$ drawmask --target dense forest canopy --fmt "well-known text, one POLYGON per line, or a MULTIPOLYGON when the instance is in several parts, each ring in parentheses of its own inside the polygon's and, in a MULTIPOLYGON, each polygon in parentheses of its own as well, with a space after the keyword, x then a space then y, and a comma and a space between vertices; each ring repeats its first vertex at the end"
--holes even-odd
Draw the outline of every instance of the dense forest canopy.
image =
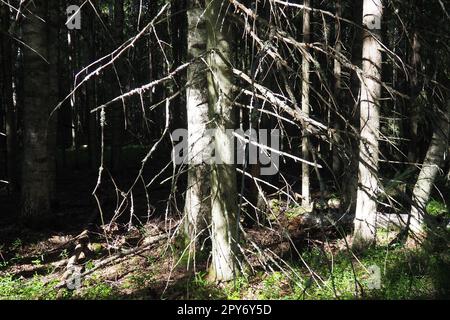
POLYGON ((348 298, 449 298, 450 166, 450 0, 357 0, 256 0, 103 0, 0 0, 1 36, 0 109, 0 298, 214 298, 289 298, 293 299, 348 298))

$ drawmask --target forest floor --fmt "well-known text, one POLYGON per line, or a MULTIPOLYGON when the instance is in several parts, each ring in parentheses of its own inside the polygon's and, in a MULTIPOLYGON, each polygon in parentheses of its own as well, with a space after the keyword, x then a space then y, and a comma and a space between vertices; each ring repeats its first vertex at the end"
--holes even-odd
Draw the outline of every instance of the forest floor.
MULTIPOLYGON (((111 224, 102 224, 95 210, 96 206, 91 194, 97 175, 70 169, 58 182, 60 202, 51 226, 39 232, 15 225, 16 204, 5 191, 0 192, 0 299, 419 299, 450 298, 450 249, 450 233, 446 229, 437 239, 429 239, 419 248, 410 243, 391 244, 397 233, 393 230, 378 230, 378 246, 361 253, 349 251, 349 239, 345 229, 311 227, 306 221, 304 211, 299 208, 291 207, 280 210, 283 204, 278 201, 271 201, 272 211, 280 213, 275 221, 269 217, 265 224, 246 229, 247 243, 244 247, 244 255, 247 265, 246 272, 230 283, 212 284, 206 280, 207 260, 188 270, 186 260, 176 242, 165 238, 155 241, 156 237, 173 230, 179 221, 157 213, 165 211, 164 190, 155 190, 152 195, 154 201, 153 214, 130 227, 126 218, 111 224), (76 270, 85 275, 79 283, 72 281, 70 270, 76 270), (87 188, 86 181, 94 181, 87 188)), ((144 194, 137 191, 134 203, 136 212, 147 210, 144 194)), ((113 197, 111 208, 105 203, 105 210, 110 210, 116 204, 113 197)), ((110 185, 108 192, 114 194, 114 185, 110 185)))
POLYGON ((82 278, 79 287, 60 286, 68 269, 68 263, 76 250, 78 231, 40 233, 25 229, 19 231, 2 228, 2 234, 9 233, 9 238, 0 249, 0 299, 419 299, 449 298, 450 280, 448 274, 450 259, 448 244, 440 248, 416 248, 410 245, 387 246, 388 242, 396 235, 391 232, 380 232, 379 246, 361 254, 347 250, 346 239, 331 239, 325 243, 319 239, 304 238, 294 245, 287 237, 283 239, 264 228, 247 230, 249 238, 256 242, 264 250, 272 253, 273 260, 261 265, 252 253, 247 256, 250 266, 248 274, 239 276, 233 283, 211 284, 206 280, 205 262, 196 266, 197 272, 188 271, 176 243, 165 239, 146 246, 156 235, 161 234, 166 226, 163 220, 156 219, 127 231, 116 225, 110 233, 107 241, 102 233, 89 232, 89 245, 76 262, 79 272, 96 270, 82 278), (122 249, 143 248, 139 253, 119 257, 109 264, 102 265, 109 257, 117 255, 122 249), (374 265, 380 269, 380 280, 378 288, 372 272, 374 265))

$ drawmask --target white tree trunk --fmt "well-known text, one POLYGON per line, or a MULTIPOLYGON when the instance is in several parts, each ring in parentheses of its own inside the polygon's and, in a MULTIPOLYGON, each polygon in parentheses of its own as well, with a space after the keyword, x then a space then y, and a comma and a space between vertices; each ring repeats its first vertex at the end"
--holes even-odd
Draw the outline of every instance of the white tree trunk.
MULTIPOLYGON (((198 60, 187 68, 187 81, 191 84, 187 88, 186 93, 188 132, 188 154, 189 166, 186 196, 184 211, 185 217, 184 229, 186 241, 190 248, 190 252, 195 261, 195 252, 200 239, 198 236, 207 226, 207 217, 211 211, 210 192, 210 166, 203 162, 202 156, 208 145, 211 140, 204 134, 207 127, 208 115, 207 67, 202 60, 198 60)), ((199 57, 206 52, 207 40, 206 23, 204 17, 204 6, 200 6, 200 1, 191 1, 187 12, 188 18, 188 57, 190 60, 199 57)))
POLYGON ((425 209, 430 197, 435 180, 443 163, 449 137, 450 104, 448 101, 447 106, 447 114, 443 116, 438 115, 439 123, 435 128, 429 147, 416 183, 413 190, 412 201, 412 206, 410 214, 410 231, 416 234, 420 233, 423 229, 424 219, 426 213, 425 209))
POLYGON ((365 28, 363 35, 363 51, 362 56, 363 62, 362 67, 363 73, 361 85, 360 118, 360 137, 359 164, 358 168, 359 172, 359 182, 357 194, 357 198, 356 211, 354 223, 354 244, 357 246, 369 244, 375 242, 376 230, 376 219, 378 184, 379 136, 379 121, 381 86, 381 70, 382 58, 381 47, 379 43, 381 32, 380 27, 383 9, 382 4, 382 0, 364 0, 363 7, 363 24, 365 28))
POLYGON ((211 186, 212 207, 211 216, 211 222, 212 258, 209 279, 213 281, 228 281, 234 279, 237 272, 237 223, 236 218, 237 210, 237 195, 236 172, 234 161, 234 142, 232 134, 226 134, 226 129, 234 129, 235 124, 233 102, 233 74, 230 65, 233 56, 232 47, 232 25, 224 17, 227 5, 223 0, 212 0, 208 6, 207 12, 208 34, 208 49, 212 51, 209 58, 211 71, 208 75, 208 86, 210 115, 215 131, 215 161, 212 165, 211 186), (224 163, 218 163, 219 159, 224 163))
MULTIPOLYGON (((309 101, 310 89, 310 63, 307 57, 303 57, 302 64, 302 111, 308 118, 310 111, 309 101)), ((311 198, 310 195, 310 169, 308 164, 302 162, 302 206, 306 208, 310 207, 311 198)), ((310 10, 305 9, 303 12, 303 38, 305 43, 310 43, 310 10)), ((304 160, 309 160, 309 140, 307 136, 307 128, 303 128, 302 149, 302 155, 304 160)), ((310 7, 310 0, 304 0, 304 4, 306 7, 310 7)))

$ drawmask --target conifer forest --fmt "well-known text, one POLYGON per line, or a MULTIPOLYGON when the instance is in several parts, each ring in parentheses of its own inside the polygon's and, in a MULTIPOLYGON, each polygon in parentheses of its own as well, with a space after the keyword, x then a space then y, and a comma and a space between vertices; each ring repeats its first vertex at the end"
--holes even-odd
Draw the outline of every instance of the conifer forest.
POLYGON ((450 0, 149 0, 0 0, 0 300, 71 300, 128 299, 163 300, 431 300, 450 299, 450 0))

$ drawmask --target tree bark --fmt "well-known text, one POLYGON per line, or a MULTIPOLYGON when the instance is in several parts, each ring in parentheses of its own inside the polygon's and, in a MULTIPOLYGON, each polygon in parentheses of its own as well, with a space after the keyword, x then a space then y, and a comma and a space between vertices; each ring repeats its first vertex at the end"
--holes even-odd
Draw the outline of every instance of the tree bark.
POLYGON ((208 89, 209 99, 210 119, 215 130, 215 160, 212 165, 211 184, 211 200, 212 204, 211 219, 212 260, 209 275, 210 281, 228 281, 234 279, 238 271, 237 239, 238 227, 238 221, 236 221, 237 205, 237 193, 236 170, 234 162, 234 140, 232 134, 227 134, 226 129, 235 129, 235 114, 233 106, 233 74, 230 66, 233 55, 233 29, 231 24, 225 17, 226 6, 222 0, 212 0, 207 8, 208 44, 207 49, 211 51, 209 58, 208 89))
MULTIPOLYGON (((111 168, 113 172, 119 172, 122 165, 122 147, 124 131, 124 115, 125 117, 124 107, 121 102, 116 104, 112 105, 111 110, 112 139, 111 148, 111 168)), ((113 32, 116 45, 119 45, 123 43, 124 15, 124 0, 115 0, 114 5, 114 20, 113 24, 114 28, 113 32)), ((118 82, 119 92, 122 92, 123 71, 122 61, 119 61, 116 65, 118 80, 113 76, 115 81, 113 82, 119 81, 118 82)))
POLYGON ((206 134, 208 118, 207 66, 199 57, 206 52, 207 42, 207 36, 206 23, 204 15, 205 5, 200 1, 190 1, 187 13, 188 17, 188 60, 198 59, 188 67, 187 74, 187 80, 190 85, 186 90, 188 130, 188 164, 189 168, 188 172, 186 196, 184 211, 185 219, 184 225, 185 235, 185 239, 189 247, 190 254, 195 259, 196 252, 201 239, 199 235, 207 225, 207 217, 211 210, 210 187, 210 166, 201 158, 207 148, 210 141, 206 134))
POLYGON ((357 194, 357 198, 356 211, 354 223, 354 246, 365 246, 375 242, 376 230, 376 215, 377 205, 378 183, 379 137, 379 122, 381 87, 381 72, 382 60, 381 47, 378 41, 380 41, 381 28, 380 26, 383 9, 381 0, 364 0, 363 7, 363 24, 365 28, 363 38, 363 52, 362 56, 363 62, 362 68, 363 72, 361 87, 360 118, 360 137, 359 164, 358 168, 359 172, 359 182, 357 194))
POLYGON ((409 86, 410 86, 409 109, 409 114, 410 140, 408 152, 408 162, 415 163, 418 159, 417 145, 419 141, 419 131, 420 109, 417 100, 421 90, 419 80, 419 72, 421 61, 420 51, 421 49, 421 44, 419 38, 419 34, 415 23, 419 23, 417 15, 414 11, 417 9, 413 6, 412 11, 413 9, 412 16, 413 26, 411 50, 410 63, 411 69, 410 81, 409 86))
POLYGON ((342 100, 341 97, 341 93, 342 81, 341 76, 342 72, 342 68, 339 56, 342 50, 341 39, 341 27, 340 18, 342 14, 341 0, 336 0, 335 4, 336 8, 335 35, 336 40, 335 47, 335 54, 337 58, 334 59, 334 66, 333 70, 334 78, 334 96, 336 103, 335 120, 334 129, 334 140, 332 152, 332 163, 333 173, 339 178, 341 175, 342 163, 340 155, 340 150, 339 145, 343 144, 342 143, 341 132, 343 126, 341 118, 339 116, 340 108, 342 100))
MULTIPOLYGON (((360 120, 359 95, 361 84, 356 71, 351 71, 350 87, 345 98, 345 104, 349 107, 344 109, 347 122, 346 125, 346 135, 348 146, 346 150, 349 162, 344 171, 343 180, 344 201, 345 207, 348 211, 352 213, 356 211, 356 206, 358 183, 358 169, 359 153, 354 151, 359 149, 359 140, 351 128, 358 128, 360 120)), ((354 27, 351 34, 353 39, 351 46, 351 63, 361 69, 362 67, 362 53, 363 33, 361 29, 354 27)), ((352 14, 355 23, 360 23, 363 16, 363 1, 357 1, 353 3, 352 14)))
MULTIPOLYGON (((88 81, 86 90, 87 100, 87 106, 88 112, 87 116, 88 128, 88 148, 90 169, 93 171, 97 170, 100 163, 99 136, 98 131, 97 112, 93 113, 90 113, 90 109, 94 108, 97 104, 97 96, 96 85, 97 79, 94 77, 88 81)), ((95 29, 96 24, 95 23, 96 19, 94 10, 89 10, 88 13, 90 21, 88 22, 89 34, 88 52, 89 62, 96 61, 96 41, 97 39, 95 29)), ((89 69, 89 73, 93 71, 93 69, 89 69)))
POLYGON ((419 84, 418 69, 420 61, 420 44, 417 31, 415 31, 413 35, 412 53, 411 60, 411 65, 412 69, 410 84, 410 108, 409 112, 410 130, 410 140, 408 154, 408 162, 413 163, 417 162, 417 147, 418 139, 419 117, 420 117, 419 108, 417 104, 417 98, 420 92, 419 84))
MULTIPOLYGON (((305 116, 309 117, 310 109, 309 95, 310 93, 310 63, 307 57, 303 57, 302 64, 302 97, 301 108, 305 116)), ((306 208, 310 207, 311 198, 310 193, 310 169, 308 164, 302 162, 302 206, 306 208)), ((310 10, 303 10, 303 40, 306 44, 310 42, 310 10)), ((302 137, 302 153, 303 159, 308 160, 310 159, 309 150, 309 144, 307 128, 303 128, 302 137)), ((304 4, 307 8, 311 6, 310 0, 304 0, 304 4)))
MULTIPOLYGON (((173 61, 173 69, 180 65, 184 61, 186 60, 186 53, 187 45, 186 41, 189 37, 186 33, 187 17, 186 12, 188 4, 187 5, 187 0, 172 0, 171 5, 171 12, 172 16, 171 21, 171 37, 173 61)), ((172 118, 171 125, 174 129, 186 127, 186 101, 181 93, 174 98, 171 104, 177 112, 172 112, 171 114, 172 118)), ((175 76, 174 79, 175 84, 173 89, 174 93, 183 89, 183 85, 186 81, 186 72, 182 72, 175 76)), ((189 1, 189 7, 191 3, 196 1, 189 1)))
MULTIPOLYGON (((167 66, 159 42, 168 40, 167 29, 166 31, 167 24, 162 21, 155 26, 155 28, 150 37, 149 64, 149 69, 150 81, 158 80, 164 75, 167 70, 167 66), (157 34, 158 38, 154 35, 157 34)), ((160 136, 164 129, 164 125, 165 113, 159 108, 152 111, 150 116, 154 124, 151 132, 151 139, 159 139, 160 136)), ((154 105, 163 100, 165 96, 165 92, 163 86, 157 86, 152 90, 151 97, 151 104, 154 105)), ((160 8, 157 1, 150 1, 149 8, 150 17, 153 18, 158 14, 160 8)))
POLYGON ((49 170, 50 198, 52 207, 57 205, 56 182, 56 155, 57 133, 57 120, 58 112, 54 113, 50 118, 51 113, 56 106, 59 98, 58 57, 59 30, 60 26, 59 11, 59 0, 54 0, 48 3, 48 52, 49 64, 48 68, 49 86, 48 113, 49 117, 48 122, 48 131, 47 135, 48 139, 48 156, 49 170))
POLYGON ((413 190, 412 201, 412 205, 410 215, 409 228, 412 233, 417 234, 423 231, 424 219, 426 215, 426 211, 425 209, 428 202, 433 188, 434 182, 444 162, 449 136, 450 110, 450 102, 447 102, 447 112, 445 116, 438 115, 439 120, 434 132, 419 175, 413 190))
POLYGON ((2 89, 3 101, 6 113, 6 125, 7 161, 7 177, 9 184, 9 190, 15 193, 18 181, 17 162, 17 114, 13 99, 13 83, 12 68, 13 64, 12 57, 12 43, 8 33, 10 26, 10 11, 7 5, 2 4, 1 8, 2 22, 2 28, 6 34, 1 34, 2 52, 2 79, 3 85, 2 89))
POLYGON ((28 8, 34 13, 29 15, 23 24, 23 42, 30 46, 23 49, 24 69, 25 73, 24 82, 24 112, 23 116, 24 130, 23 144, 24 148, 22 173, 21 206, 21 219, 34 227, 42 226, 49 217, 51 212, 50 207, 50 195, 51 179, 48 138, 49 120, 48 114, 49 80, 48 66, 47 33, 45 21, 47 4, 39 0, 28 8))

